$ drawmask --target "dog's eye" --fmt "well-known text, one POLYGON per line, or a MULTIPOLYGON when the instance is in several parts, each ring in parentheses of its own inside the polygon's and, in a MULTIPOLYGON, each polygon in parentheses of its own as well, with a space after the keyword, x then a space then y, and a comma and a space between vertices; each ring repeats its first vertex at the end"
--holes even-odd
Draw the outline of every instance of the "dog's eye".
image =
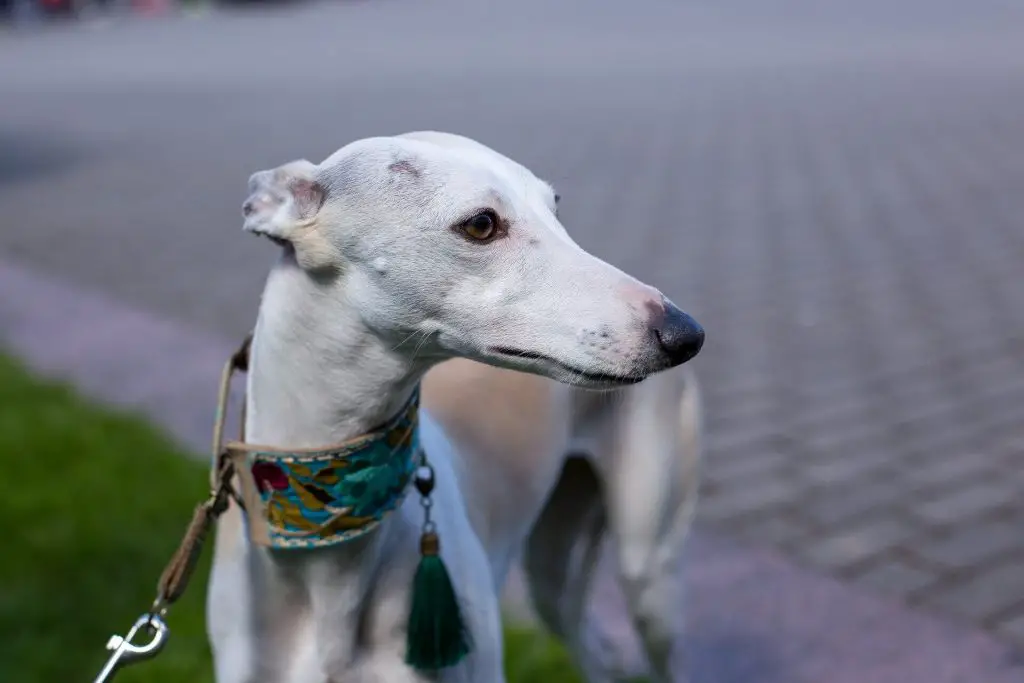
POLYGON ((463 233, 474 241, 482 242, 486 242, 491 240, 499 234, 498 218, 492 211, 488 210, 478 213, 466 221, 460 226, 463 233))

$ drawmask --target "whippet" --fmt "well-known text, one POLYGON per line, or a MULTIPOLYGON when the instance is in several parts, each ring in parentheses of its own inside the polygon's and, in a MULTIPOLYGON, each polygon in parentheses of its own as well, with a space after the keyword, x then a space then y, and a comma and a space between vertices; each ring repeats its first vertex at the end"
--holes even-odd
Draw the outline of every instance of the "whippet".
POLYGON ((593 637, 600 630, 586 609, 590 575, 607 527, 614 545, 621 586, 656 679, 679 682, 677 650, 682 603, 675 567, 696 498, 702 406, 690 369, 662 373, 695 357, 703 342, 703 329, 659 292, 581 249, 561 226, 556 192, 526 168, 474 140, 446 133, 418 132, 353 141, 318 164, 302 160, 252 175, 243 228, 282 246, 262 296, 252 347, 246 399, 245 441, 295 450, 315 449, 361 435, 393 419, 421 390, 418 442, 433 468, 432 516, 468 634, 469 653, 453 665, 427 672, 406 664, 406 629, 424 511, 415 492, 394 498, 394 507, 358 538, 311 549, 274 548, 252 542, 252 511, 235 505, 220 519, 208 600, 208 623, 218 683, 504 682, 499 595, 521 551, 534 606, 544 623, 565 640, 588 679, 601 682, 616 676, 593 637))

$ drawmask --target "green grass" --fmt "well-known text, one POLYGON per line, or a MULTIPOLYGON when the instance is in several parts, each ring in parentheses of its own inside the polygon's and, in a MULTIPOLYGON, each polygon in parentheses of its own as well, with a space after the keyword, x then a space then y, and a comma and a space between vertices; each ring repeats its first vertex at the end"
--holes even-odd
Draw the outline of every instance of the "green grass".
MULTIPOLYGON (((173 443, 139 418, 95 407, 65 387, 33 378, 17 364, 0 354, 0 544, 0 681, 43 683, 92 680, 106 660, 105 643, 111 633, 123 634, 153 600, 156 579, 176 546, 195 504, 206 494, 206 473, 203 465, 185 457, 173 443)), ((203 622, 205 584, 212 547, 208 549, 189 591, 168 616, 172 637, 158 658, 119 671, 116 683, 207 683, 213 681, 203 622)), ((506 665, 510 683, 580 682, 563 648, 551 638, 525 627, 506 628, 506 665)))

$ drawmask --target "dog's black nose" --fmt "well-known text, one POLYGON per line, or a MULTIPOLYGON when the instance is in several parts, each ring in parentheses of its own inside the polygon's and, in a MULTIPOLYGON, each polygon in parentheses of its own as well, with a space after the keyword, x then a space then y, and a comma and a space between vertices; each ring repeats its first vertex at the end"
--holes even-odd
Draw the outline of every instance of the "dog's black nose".
POLYGON ((701 325, 691 317, 669 301, 664 300, 664 313, 653 327, 654 333, 661 348, 671 361, 673 366, 682 364, 696 356, 702 348, 705 337, 705 333, 701 325))

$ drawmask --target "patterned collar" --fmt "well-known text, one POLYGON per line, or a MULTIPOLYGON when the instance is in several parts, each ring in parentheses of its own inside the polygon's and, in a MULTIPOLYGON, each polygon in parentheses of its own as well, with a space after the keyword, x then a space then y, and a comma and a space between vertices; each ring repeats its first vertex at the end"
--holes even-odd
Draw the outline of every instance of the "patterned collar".
POLYGON ((421 459, 418 432, 419 388, 395 417, 376 430, 340 444, 323 448, 287 450, 238 442, 227 443, 225 450, 239 476, 250 538, 256 545, 285 549, 307 549, 335 545, 360 537, 375 528, 387 514, 400 505, 421 459))

